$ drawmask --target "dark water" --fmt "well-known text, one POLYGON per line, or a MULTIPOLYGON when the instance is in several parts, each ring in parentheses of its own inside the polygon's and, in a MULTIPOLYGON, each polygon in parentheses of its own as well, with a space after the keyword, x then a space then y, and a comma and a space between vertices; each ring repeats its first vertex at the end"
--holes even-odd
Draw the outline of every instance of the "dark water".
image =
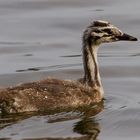
MULTIPOLYGON (((83 29, 93 20, 101 19, 109 21, 124 31, 140 39, 140 7, 139 9, 140 2, 137 0, 113 0, 75 0, 14 0, 0 0, 0 73, 0 87, 14 85, 18 83, 37 80, 49 76, 51 76, 63 79, 76 79, 82 76, 83 71, 81 53, 81 38, 83 29)), ((24 119, 24 117, 20 116, 5 118, 1 119, 0 139, 9 138, 13 140, 42 139, 48 138, 53 139, 83 139, 85 140, 90 138, 92 139, 107 140, 138 140, 140 136, 140 60, 140 47, 139 42, 120 42, 102 45, 102 46, 99 52, 99 58, 102 80, 105 92, 105 99, 104 110, 98 114, 94 112, 88 116, 82 112, 65 112, 49 116, 50 115, 38 115, 24 119)))

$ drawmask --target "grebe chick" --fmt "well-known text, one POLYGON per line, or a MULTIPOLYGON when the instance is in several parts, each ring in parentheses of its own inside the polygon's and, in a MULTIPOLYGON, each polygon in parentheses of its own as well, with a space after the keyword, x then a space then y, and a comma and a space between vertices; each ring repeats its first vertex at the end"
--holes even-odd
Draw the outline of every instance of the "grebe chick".
POLYGON ((29 83, 22 84, 14 87, 5 88, 0 90, 0 109, 1 113, 12 113, 30 111, 44 111, 58 109, 64 109, 72 107, 77 107, 83 105, 87 105, 100 102, 103 98, 103 93, 104 95, 103 88, 101 82, 98 65, 97 58, 97 52, 100 44, 105 43, 119 41, 123 40, 130 41, 137 41, 137 38, 136 38, 124 33, 116 27, 106 21, 102 21, 94 21, 91 25, 87 27, 83 34, 83 49, 82 47, 83 53, 84 75, 84 79, 77 81, 70 81, 54 79, 49 78, 45 80, 29 83))

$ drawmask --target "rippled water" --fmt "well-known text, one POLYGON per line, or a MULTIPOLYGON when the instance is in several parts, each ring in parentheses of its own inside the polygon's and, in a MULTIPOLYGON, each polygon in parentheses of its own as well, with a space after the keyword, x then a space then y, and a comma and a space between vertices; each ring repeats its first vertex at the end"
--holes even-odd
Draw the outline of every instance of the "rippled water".
MULTIPOLYGON (((83 71, 81 53, 81 38, 83 29, 93 20, 101 19, 109 21, 124 31, 140 39, 140 11, 139 6, 140 2, 137 0, 113 0, 85 0, 23 0, 0 0, 0 63, 1 67, 0 72, 0 86, 10 86, 18 83, 37 80, 49 76, 51 76, 63 79, 76 79, 83 76, 83 71)), ((97 113, 90 113, 90 117, 82 112, 64 112, 53 116, 45 115, 37 115, 33 117, 26 118, 21 116, 14 116, 1 119, 1 123, 0 138, 11 138, 12 140, 31 139, 43 139, 47 138, 58 139, 90 139, 88 138, 103 140, 138 140, 140 136, 140 70, 140 65, 139 61, 140 57, 140 50, 139 41, 137 42, 120 42, 102 45, 99 54, 100 69, 105 93, 105 101, 104 110, 96 116, 93 116, 97 113)))

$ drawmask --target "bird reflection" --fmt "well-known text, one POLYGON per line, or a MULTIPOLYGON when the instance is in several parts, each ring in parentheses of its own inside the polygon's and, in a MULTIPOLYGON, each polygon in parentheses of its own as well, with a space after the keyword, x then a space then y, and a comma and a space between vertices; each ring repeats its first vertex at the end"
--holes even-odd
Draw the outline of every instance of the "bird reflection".
MULTIPOLYGON (((74 115, 73 118, 71 115, 69 119, 68 115, 66 119, 65 117, 60 118, 56 118, 56 121, 53 117, 53 119, 50 118, 49 122, 51 123, 63 121, 76 119, 80 119, 73 125, 73 132, 76 133, 80 134, 81 135, 80 137, 64 138, 52 138, 49 140, 98 140, 98 138, 97 138, 101 130, 99 122, 97 120, 95 115, 99 114, 104 108, 104 102, 100 102, 100 103, 92 105, 93 106, 85 106, 81 108, 78 108, 77 112, 78 111, 80 112, 79 117, 74 115), (83 115, 80 115, 81 114, 83 115)), ((44 140, 44 139, 38 139, 40 140, 44 140)), ((48 140, 46 138, 45 140, 48 140)))
POLYGON ((97 138, 101 130, 99 122, 96 120, 96 116, 94 116, 98 114, 103 110, 104 106, 103 102, 99 103, 101 104, 96 104, 96 106, 88 108, 85 110, 83 116, 80 120, 81 121, 76 122, 74 126, 73 131, 84 136, 80 137, 84 139, 82 140, 98 140, 97 138))
POLYGON ((86 135, 85 140, 97 140, 97 138, 100 132, 100 126, 98 122, 93 118, 88 117, 84 117, 83 119, 75 124, 73 131, 78 133, 82 135, 86 135))
MULTIPOLYGON (((73 134, 80 134, 80 137, 79 135, 74 137, 65 137, 64 139, 63 134, 61 138, 61 130, 59 137, 53 137, 53 133, 52 132, 52 137, 38 138, 33 139, 35 138, 30 139, 26 138, 26 139, 24 138, 23 140, 98 140, 98 136, 101 130, 100 125, 97 119, 96 115, 102 111, 104 107, 104 103, 102 101, 101 103, 95 104, 91 106, 84 106, 75 110, 72 111, 74 112, 67 113, 66 111, 66 114, 61 114, 55 115, 57 114, 51 115, 46 115, 48 119, 47 122, 49 125, 50 127, 51 123, 56 129, 58 126, 58 124, 61 125, 63 125, 65 129, 65 121, 74 120, 74 123, 76 119, 77 121, 77 122, 73 124, 73 129, 72 127, 73 134), (59 122, 61 122, 60 123, 56 123, 59 122), (54 126, 55 125, 57 126, 54 126)), ((16 122, 20 120, 22 120, 22 116, 21 115, 19 116, 12 117, 14 116, 12 116, 8 118, 2 118, 0 119, 1 129, 8 125, 12 125, 11 124, 16 122), (2 125, 3 123, 3 127, 2 125)), ((23 120, 28 116, 23 115, 23 120)), ((29 114, 28 114, 29 116, 31 115, 29 114)), ((54 132, 55 134, 55 129, 54 132)), ((71 124, 70 125, 71 127, 71 124)), ((46 126, 47 128, 47 125, 46 126)))

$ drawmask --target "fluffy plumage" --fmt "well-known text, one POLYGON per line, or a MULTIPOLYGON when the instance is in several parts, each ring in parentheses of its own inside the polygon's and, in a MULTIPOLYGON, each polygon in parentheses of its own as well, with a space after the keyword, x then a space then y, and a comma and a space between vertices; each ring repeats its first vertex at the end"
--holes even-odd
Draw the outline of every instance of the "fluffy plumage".
POLYGON ((83 37, 83 52, 84 74, 84 78, 79 81, 70 81, 54 79, 49 78, 45 80, 29 83, 22 84, 14 87, 5 88, 0 90, 0 109, 1 113, 12 113, 30 111, 38 111, 45 112, 50 110, 61 109, 66 109, 80 106, 84 105, 88 105, 96 103, 101 102, 103 98, 103 88, 101 82, 98 65, 97 58, 97 53, 100 43, 111 42, 122 40, 136 41, 136 38, 126 34, 119 30, 119 29, 108 22, 104 21, 95 21, 88 26, 84 32, 83 37))

